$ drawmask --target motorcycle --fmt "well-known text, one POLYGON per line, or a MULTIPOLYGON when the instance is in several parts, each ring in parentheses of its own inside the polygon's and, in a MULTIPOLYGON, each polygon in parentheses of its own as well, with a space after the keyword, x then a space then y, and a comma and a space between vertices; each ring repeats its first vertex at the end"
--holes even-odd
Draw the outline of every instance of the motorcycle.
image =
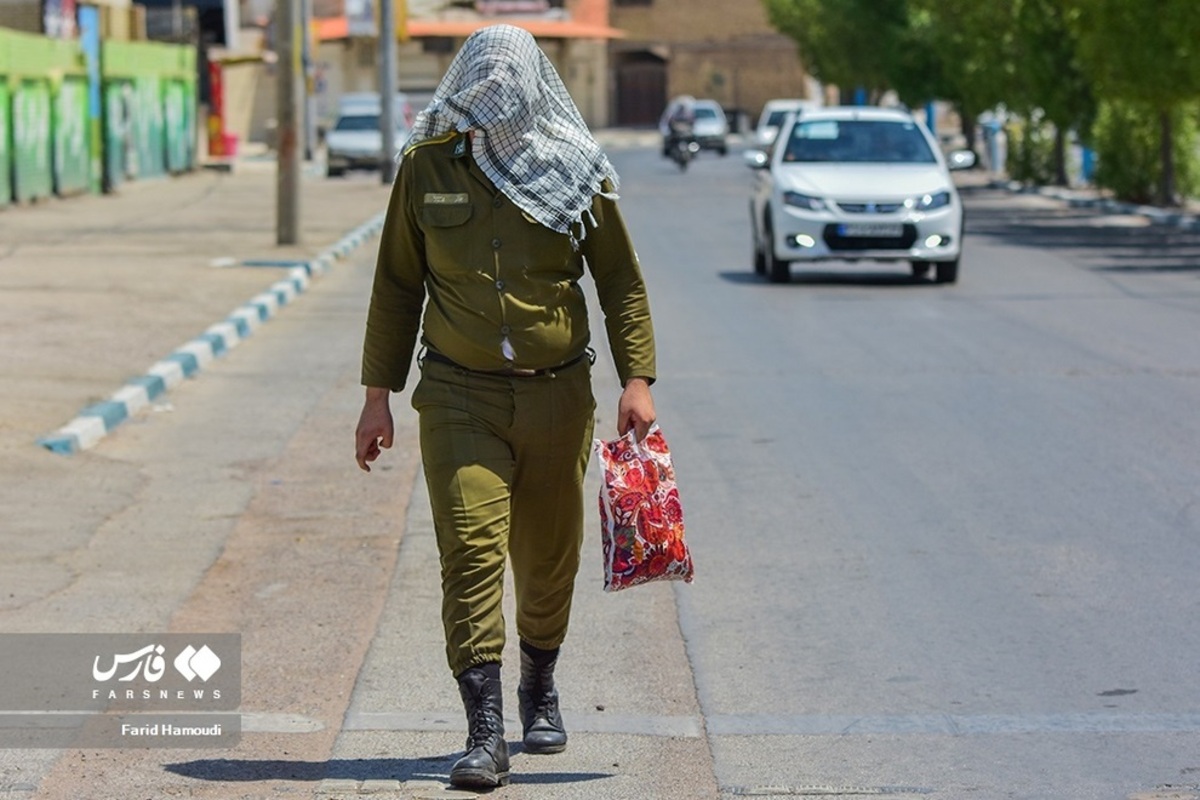
POLYGON ((678 166, 681 171, 686 171, 689 162, 699 154, 701 148, 698 142, 690 135, 676 135, 668 147, 668 155, 678 166))

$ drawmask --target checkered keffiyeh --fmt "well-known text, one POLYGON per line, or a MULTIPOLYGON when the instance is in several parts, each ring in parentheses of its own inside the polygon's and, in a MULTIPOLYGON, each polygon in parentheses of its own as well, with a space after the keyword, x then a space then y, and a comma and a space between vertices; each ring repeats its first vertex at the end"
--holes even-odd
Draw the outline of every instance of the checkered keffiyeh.
POLYGON ((482 28, 469 36, 447 70, 428 107, 417 115, 405 152, 419 142, 455 131, 475 130, 473 157, 496 188, 537 221, 554 230, 574 236, 572 226, 579 222, 580 238, 587 232, 582 220, 605 179, 610 179, 614 198, 618 182, 616 172, 587 127, 556 70, 530 33, 514 26, 499 24, 482 28))

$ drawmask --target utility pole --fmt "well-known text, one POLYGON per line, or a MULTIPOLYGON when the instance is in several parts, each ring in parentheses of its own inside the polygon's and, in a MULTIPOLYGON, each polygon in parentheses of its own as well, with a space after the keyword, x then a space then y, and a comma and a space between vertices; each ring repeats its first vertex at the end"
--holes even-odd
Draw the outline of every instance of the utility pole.
POLYGON ((299 216, 301 163, 298 151, 300 122, 298 80, 299 69, 298 26, 298 0, 277 0, 276 35, 278 91, 276 140, 277 150, 277 208, 276 225, 277 245, 299 244, 299 216))
POLYGON ((397 30, 394 0, 380 0, 379 30, 380 84, 381 108, 380 123, 383 148, 383 161, 381 165, 381 183, 389 185, 394 181, 396 173, 395 152, 395 144, 397 123, 396 116, 398 112, 395 101, 397 90, 397 30))
POLYGON ((316 148, 316 106, 314 94, 315 85, 315 55, 312 51, 312 22, 313 18, 312 0, 300 0, 301 18, 301 61, 303 72, 304 159, 311 162, 316 148))

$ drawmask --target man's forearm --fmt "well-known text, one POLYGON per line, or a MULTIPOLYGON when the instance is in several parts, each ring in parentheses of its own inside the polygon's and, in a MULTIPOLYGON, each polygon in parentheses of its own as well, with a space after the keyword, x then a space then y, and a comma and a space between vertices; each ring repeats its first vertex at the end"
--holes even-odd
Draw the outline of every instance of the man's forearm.
POLYGON ((365 402, 368 404, 374 404, 378 403, 387 404, 390 396, 391 390, 387 388, 367 386, 365 390, 365 402))

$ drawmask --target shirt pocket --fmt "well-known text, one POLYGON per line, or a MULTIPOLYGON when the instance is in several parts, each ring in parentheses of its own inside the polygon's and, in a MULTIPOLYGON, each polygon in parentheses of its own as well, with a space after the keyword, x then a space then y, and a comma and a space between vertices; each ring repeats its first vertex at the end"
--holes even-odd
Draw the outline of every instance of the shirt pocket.
POLYGON ((423 225, 438 228, 451 227, 463 225, 472 217, 473 207, 471 203, 458 203, 456 204, 425 204, 421 210, 421 221, 423 225))

